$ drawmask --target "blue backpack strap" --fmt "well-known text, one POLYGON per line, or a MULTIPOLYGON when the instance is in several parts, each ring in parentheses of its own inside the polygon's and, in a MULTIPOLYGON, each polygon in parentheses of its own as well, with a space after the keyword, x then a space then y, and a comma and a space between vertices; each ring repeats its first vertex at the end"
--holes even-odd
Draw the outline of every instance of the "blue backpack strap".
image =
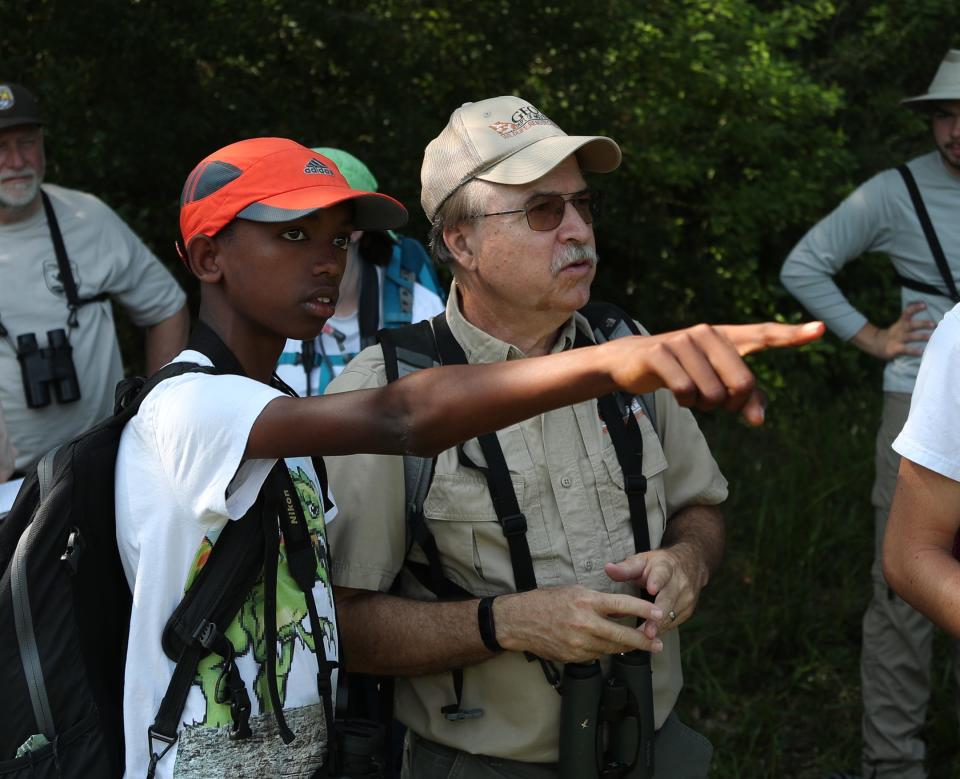
POLYGON ((418 284, 432 291, 445 301, 446 297, 432 262, 424 247, 416 240, 401 235, 393 249, 390 260, 384 271, 382 295, 383 325, 387 329, 409 324, 412 320, 414 285, 418 284))

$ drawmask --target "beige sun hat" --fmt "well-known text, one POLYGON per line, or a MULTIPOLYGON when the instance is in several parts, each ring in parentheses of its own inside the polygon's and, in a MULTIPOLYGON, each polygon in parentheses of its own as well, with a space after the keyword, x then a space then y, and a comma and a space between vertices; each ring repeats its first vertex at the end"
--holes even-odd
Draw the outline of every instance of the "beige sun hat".
POLYGON ((540 178, 572 154, 576 154, 582 170, 603 173, 613 171, 620 163, 622 155, 619 147, 612 139, 602 136, 569 136, 551 120, 526 100, 515 96, 501 96, 463 105, 454 111, 442 132, 427 145, 421 170, 421 202, 428 219, 432 220, 439 209, 451 194, 468 181, 475 178, 503 184, 525 184, 540 178))
POLYGON ((930 85, 926 94, 908 98, 902 100, 901 104, 914 108, 925 108, 927 103, 942 101, 960 101, 960 49, 950 49, 947 53, 940 65, 930 85))

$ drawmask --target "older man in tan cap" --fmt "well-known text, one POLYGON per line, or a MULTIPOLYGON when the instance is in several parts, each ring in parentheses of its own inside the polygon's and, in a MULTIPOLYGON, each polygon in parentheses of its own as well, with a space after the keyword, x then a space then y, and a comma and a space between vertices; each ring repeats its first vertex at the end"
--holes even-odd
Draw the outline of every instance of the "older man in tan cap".
POLYGON ((876 476, 871 497, 875 510, 875 551, 872 600, 864 616, 861 667, 863 698, 863 770, 866 777, 924 778, 925 743, 921 737, 930 689, 930 664, 933 629, 929 621, 890 590, 881 567, 881 547, 901 457, 890 447, 906 420, 925 344, 947 310, 960 300, 956 279, 960 277, 960 50, 950 50, 944 58, 927 92, 901 102, 928 115, 936 149, 895 169, 886 170, 871 178, 806 234, 789 255, 780 274, 784 285, 806 308, 843 339, 885 362, 883 414, 876 445, 876 476), (832 278, 845 264, 868 252, 882 252, 890 256, 901 291, 901 317, 885 328, 878 327, 848 301, 832 278))
MULTIPOLYGON (((672 711, 682 686, 678 627, 693 615, 700 593, 722 560, 725 530, 719 508, 728 488, 693 418, 669 392, 640 397, 612 396, 551 412, 444 452, 428 465, 432 480, 417 480, 411 459, 365 456, 329 459, 328 466, 342 521, 331 527, 337 600, 350 669, 397 676, 394 713, 408 728, 403 775, 413 777, 466 777, 596 777, 598 770, 631 770, 634 777, 706 777, 712 751, 708 740, 683 725, 672 711), (628 619, 644 595, 654 600, 655 615, 639 624, 628 619), (598 718, 609 724, 609 739, 597 734, 598 718)), ((391 331, 387 345, 363 352, 330 386, 331 392, 382 385, 390 376, 437 362, 494 362, 552 353, 628 333, 638 325, 616 309, 600 306, 582 314, 597 267, 594 230, 602 199, 583 174, 612 172, 620 163, 621 150, 609 137, 569 136, 542 112, 522 98, 506 96, 463 105, 426 149, 422 170, 422 205, 432 224, 433 256, 452 270, 454 282, 445 314, 415 329, 391 331)))

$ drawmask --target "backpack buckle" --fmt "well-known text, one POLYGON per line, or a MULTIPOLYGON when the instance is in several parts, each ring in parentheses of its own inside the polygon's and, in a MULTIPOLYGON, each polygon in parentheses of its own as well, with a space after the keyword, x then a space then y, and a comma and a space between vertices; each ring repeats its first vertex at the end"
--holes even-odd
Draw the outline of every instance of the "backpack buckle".
POLYGON ((148 729, 148 751, 150 755, 150 759, 147 772, 148 779, 153 779, 158 761, 163 758, 176 742, 178 737, 176 733, 171 737, 163 734, 158 731, 151 725, 148 729), (155 750, 154 741, 160 742, 166 745, 159 753, 155 750))
POLYGON ((645 495, 647 488, 647 480, 645 476, 641 475, 624 474, 625 490, 628 494, 632 493, 636 493, 641 495, 645 495))
POLYGON ((200 643, 206 649, 212 651, 215 643, 217 642, 218 634, 217 626, 211 621, 206 621, 200 625, 194 633, 192 638, 200 643))
POLYGON ((503 517, 502 522, 503 536, 510 537, 517 536, 525 534, 527 530, 527 523, 524 515, 522 513, 503 517))
POLYGON ((484 713, 483 708, 461 709, 457 704, 441 707, 441 711, 447 721, 454 722, 463 721, 469 719, 474 719, 482 717, 484 713))

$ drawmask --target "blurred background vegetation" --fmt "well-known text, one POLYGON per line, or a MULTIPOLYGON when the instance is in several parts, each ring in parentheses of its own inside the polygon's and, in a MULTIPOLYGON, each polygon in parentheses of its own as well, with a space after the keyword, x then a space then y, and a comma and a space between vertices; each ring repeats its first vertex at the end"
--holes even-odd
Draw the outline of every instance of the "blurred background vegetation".
MULTIPOLYGON (((622 145, 625 160, 619 171, 596 182, 608 195, 598 234, 601 264, 595 295, 618 302, 655 331, 702 321, 799 320, 805 316, 777 282, 779 266, 794 242, 860 180, 931 147, 924 119, 897 106, 899 98, 924 91, 946 49, 959 46, 956 0, 648 0, 569 0, 533 3, 508 0, 432 3, 409 0, 33 0, 0 0, 0 78, 30 85, 47 109, 48 180, 93 192, 115 208, 196 295, 173 252, 180 188, 191 167, 211 150, 243 137, 273 135, 352 150, 412 212, 407 234, 423 238, 428 226, 419 208, 419 168, 424 147, 460 103, 501 94, 523 95, 571 133, 609 134, 622 145)), ((813 777, 859 763, 859 638, 861 614, 868 597, 873 518, 868 501, 874 434, 879 415, 881 366, 831 336, 799 353, 764 355, 753 362, 773 400, 767 427, 754 432, 719 414, 702 420, 730 484, 728 558, 685 633, 685 715, 709 734, 717 748, 716 777, 813 777)), ((878 324, 892 320, 899 304, 884 257, 867 257, 845 269, 839 280, 855 304, 878 324)), ((955 776, 956 725, 942 645, 928 732, 931 777, 955 776)), ((124 327, 124 351, 132 370, 142 365, 139 337, 124 327)))

